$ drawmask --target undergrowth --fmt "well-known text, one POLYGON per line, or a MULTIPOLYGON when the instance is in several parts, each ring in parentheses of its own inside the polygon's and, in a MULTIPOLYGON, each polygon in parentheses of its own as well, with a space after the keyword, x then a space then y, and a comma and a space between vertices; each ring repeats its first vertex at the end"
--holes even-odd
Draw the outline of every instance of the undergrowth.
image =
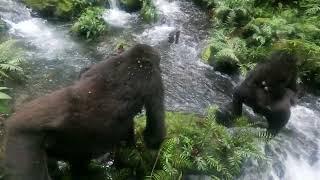
POLYGON ((182 179, 187 173, 200 174, 205 174, 214 179, 232 179, 240 173, 242 167, 242 163, 248 158, 262 159, 266 159, 257 145, 259 141, 264 141, 266 138, 260 134, 262 132, 248 127, 250 126, 245 119, 239 120, 242 127, 240 128, 229 129, 216 123, 215 118, 215 108, 210 108, 205 118, 201 118, 196 115, 173 112, 166 112, 166 119, 168 134, 159 151, 152 151, 145 148, 142 141, 142 133, 145 126, 145 116, 136 117, 136 137, 137 139, 136 148, 124 148, 120 150, 119 154, 122 164, 126 165, 123 169, 107 168, 110 179, 127 179, 133 175, 141 179, 152 179, 156 180, 175 179, 182 179))
POLYGON ((232 59, 231 63, 236 63, 243 74, 254 67, 256 63, 260 61, 266 56, 274 50, 287 50, 299 55, 301 60, 299 67, 300 80, 306 85, 320 90, 320 24, 319 26, 320 1, 314 0, 290 1, 270 1, 248 0, 200 0, 205 3, 207 8, 211 9, 213 13, 212 20, 214 25, 208 45, 203 54, 203 59, 210 62, 210 56, 212 61, 219 61, 219 57, 227 57, 232 59))

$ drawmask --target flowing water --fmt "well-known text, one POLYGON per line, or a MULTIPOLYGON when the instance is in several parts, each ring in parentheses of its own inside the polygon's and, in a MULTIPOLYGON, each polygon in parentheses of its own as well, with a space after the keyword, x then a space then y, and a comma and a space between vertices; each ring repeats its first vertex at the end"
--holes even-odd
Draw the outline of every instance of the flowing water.
MULTIPOLYGON (((212 68, 202 63, 199 57, 200 51, 204 46, 208 37, 210 26, 209 18, 189 1, 179 0, 174 1, 164 0, 153 0, 160 14, 158 22, 152 25, 142 23, 137 14, 130 14, 120 10, 114 0, 110 0, 112 9, 106 11, 103 17, 111 26, 111 32, 104 37, 99 44, 79 42, 68 34, 69 24, 48 22, 41 18, 32 17, 29 10, 23 5, 12 0, 0 0, 0 16, 10 27, 9 33, 12 38, 17 40, 21 46, 26 49, 26 56, 29 66, 26 70, 29 77, 25 84, 17 86, 14 91, 16 105, 35 97, 69 84, 78 77, 80 69, 98 61, 102 57, 112 54, 118 41, 122 41, 131 44, 139 42, 150 44, 159 49, 162 56, 161 64, 166 92, 165 102, 167 110, 177 110, 202 113, 211 104, 221 105, 230 100, 230 94, 232 89, 238 81, 230 77, 213 72, 212 68), (171 44, 167 42, 169 33, 175 30, 181 31, 179 44, 171 44)), ((286 128, 273 140, 268 145, 260 145, 271 160, 267 162, 263 162, 248 160, 241 176, 236 179, 254 180, 258 179, 265 180, 302 180, 315 180, 320 178, 320 130, 320 98, 309 95, 301 100, 296 107, 292 108, 292 116, 286 128)))

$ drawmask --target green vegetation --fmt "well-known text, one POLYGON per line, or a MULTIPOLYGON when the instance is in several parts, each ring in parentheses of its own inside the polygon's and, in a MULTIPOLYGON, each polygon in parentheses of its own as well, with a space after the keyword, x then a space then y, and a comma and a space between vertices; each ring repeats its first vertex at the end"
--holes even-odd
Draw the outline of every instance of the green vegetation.
MULTIPOLYGON (((0 81, 3 85, 5 81, 9 79, 18 79, 22 77, 23 77, 23 70, 21 66, 23 62, 22 50, 16 47, 16 42, 12 40, 8 40, 6 41, 1 43, 0 46, 0 81)), ((5 91, 6 91, 10 88, 4 87, 0 87, 0 113, 6 113, 10 110, 8 104, 11 97, 7 95, 5 91)))
POLYGON ((290 51, 299 55, 302 61, 299 66, 300 72, 300 79, 305 84, 316 88, 320 88, 320 27, 319 23, 320 1, 313 0, 291 1, 233 0, 201 0, 199 3, 213 12, 212 20, 214 27, 208 46, 204 51, 203 55, 203 59, 213 66, 221 66, 233 69, 237 65, 242 73, 245 73, 252 68, 265 56, 269 54, 272 50, 280 49, 290 51))
POLYGON ((143 0, 143 6, 140 12, 141 16, 145 22, 151 23, 156 21, 158 17, 157 10, 152 0, 143 0))
POLYGON ((113 165, 106 167, 99 166, 97 162, 90 164, 97 169, 104 169, 102 174, 108 179, 129 179, 130 176, 135 175, 140 179, 152 179, 156 180, 177 179, 181 179, 184 174, 191 171, 200 174, 207 174, 214 179, 232 179, 239 174, 245 159, 249 158, 262 159, 266 159, 256 144, 263 138, 257 138, 255 131, 250 130, 248 123, 245 119, 239 119, 238 124, 243 127, 230 130, 223 126, 217 124, 215 120, 215 108, 210 108, 206 117, 201 118, 193 114, 187 114, 175 112, 166 112, 166 120, 168 133, 167 137, 159 151, 153 151, 146 149, 143 143, 143 130, 145 126, 145 116, 136 117, 136 137, 137 139, 136 148, 121 148, 116 154, 118 158, 116 162, 121 162, 121 168, 117 168, 113 165))
POLYGON ((107 25, 103 19, 102 16, 104 9, 97 7, 90 7, 85 10, 85 11, 78 19, 74 24, 71 29, 74 33, 82 37, 84 37, 88 39, 93 39, 104 33, 107 27, 107 25))
POLYGON ((23 70, 21 67, 23 61, 22 50, 16 47, 15 44, 16 42, 13 40, 8 40, 0 44, 0 81, 3 82, 6 80, 11 78, 11 79, 24 76, 23 75, 23 70))
POLYGON ((45 16, 52 17, 57 17, 70 20, 71 19, 78 16, 84 9, 90 6, 98 5, 102 5, 106 3, 106 1, 104 0, 89 0, 91 1, 85 0, 24 0, 25 3, 35 11, 36 11, 45 16))

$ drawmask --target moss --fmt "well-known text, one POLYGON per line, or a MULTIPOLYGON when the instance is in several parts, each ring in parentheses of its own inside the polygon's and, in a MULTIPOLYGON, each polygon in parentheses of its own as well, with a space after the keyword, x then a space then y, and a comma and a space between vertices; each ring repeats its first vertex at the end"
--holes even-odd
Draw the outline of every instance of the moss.
POLYGON ((139 11, 142 7, 143 3, 142 0, 119 0, 120 5, 121 9, 123 9, 128 12, 135 12, 139 11))
POLYGON ((85 10, 73 25, 71 29, 71 31, 81 37, 83 37, 87 39, 94 39, 101 35, 106 31, 107 27, 107 23, 103 20, 102 15, 104 11, 104 9, 97 7, 90 7, 85 10))

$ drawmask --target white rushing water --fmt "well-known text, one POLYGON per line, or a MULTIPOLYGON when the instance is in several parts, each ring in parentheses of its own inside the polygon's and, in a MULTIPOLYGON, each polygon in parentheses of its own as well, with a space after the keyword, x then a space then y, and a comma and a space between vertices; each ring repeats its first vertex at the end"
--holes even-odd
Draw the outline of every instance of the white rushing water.
POLYGON ((132 13, 128 13, 118 8, 118 5, 116 0, 109 0, 110 8, 111 9, 106 9, 104 14, 103 15, 103 19, 110 25, 116 27, 125 27, 125 28, 129 27, 131 22, 134 21, 137 17, 137 15, 132 13))
MULTIPOLYGON (((167 89, 167 93, 171 97, 167 99, 168 103, 175 109, 187 109, 191 107, 195 104, 199 105, 207 101, 199 91, 201 87, 210 91, 207 87, 203 87, 203 84, 211 83, 204 78, 203 71, 207 71, 205 69, 199 70, 203 66, 198 57, 199 51, 198 51, 200 43, 197 38, 197 29, 193 29, 195 25, 187 25, 193 23, 190 19, 197 14, 188 14, 195 11, 181 9, 182 5, 181 1, 154 0, 156 6, 160 11, 160 21, 154 26, 146 29, 140 34, 136 35, 138 41, 154 45, 171 46, 165 50, 168 57, 163 57, 171 60, 165 62, 164 73, 164 77, 167 89), (169 45, 165 43, 170 32, 178 28, 181 30, 180 41, 179 45, 169 45), (181 71, 188 72, 182 74, 181 71)), ((289 122, 285 129, 270 143, 265 148, 265 152, 271 161, 267 164, 264 162, 254 163, 249 165, 239 179, 250 180, 260 179, 263 180, 316 180, 320 179, 320 119, 319 108, 314 110, 302 104, 292 108, 292 114, 289 122)), ((214 84, 224 87, 217 80, 214 84)), ((317 97, 312 97, 312 99, 317 99, 317 97)), ((215 97, 218 102, 220 100, 215 97)), ((197 23, 197 18, 194 22, 197 23)))

